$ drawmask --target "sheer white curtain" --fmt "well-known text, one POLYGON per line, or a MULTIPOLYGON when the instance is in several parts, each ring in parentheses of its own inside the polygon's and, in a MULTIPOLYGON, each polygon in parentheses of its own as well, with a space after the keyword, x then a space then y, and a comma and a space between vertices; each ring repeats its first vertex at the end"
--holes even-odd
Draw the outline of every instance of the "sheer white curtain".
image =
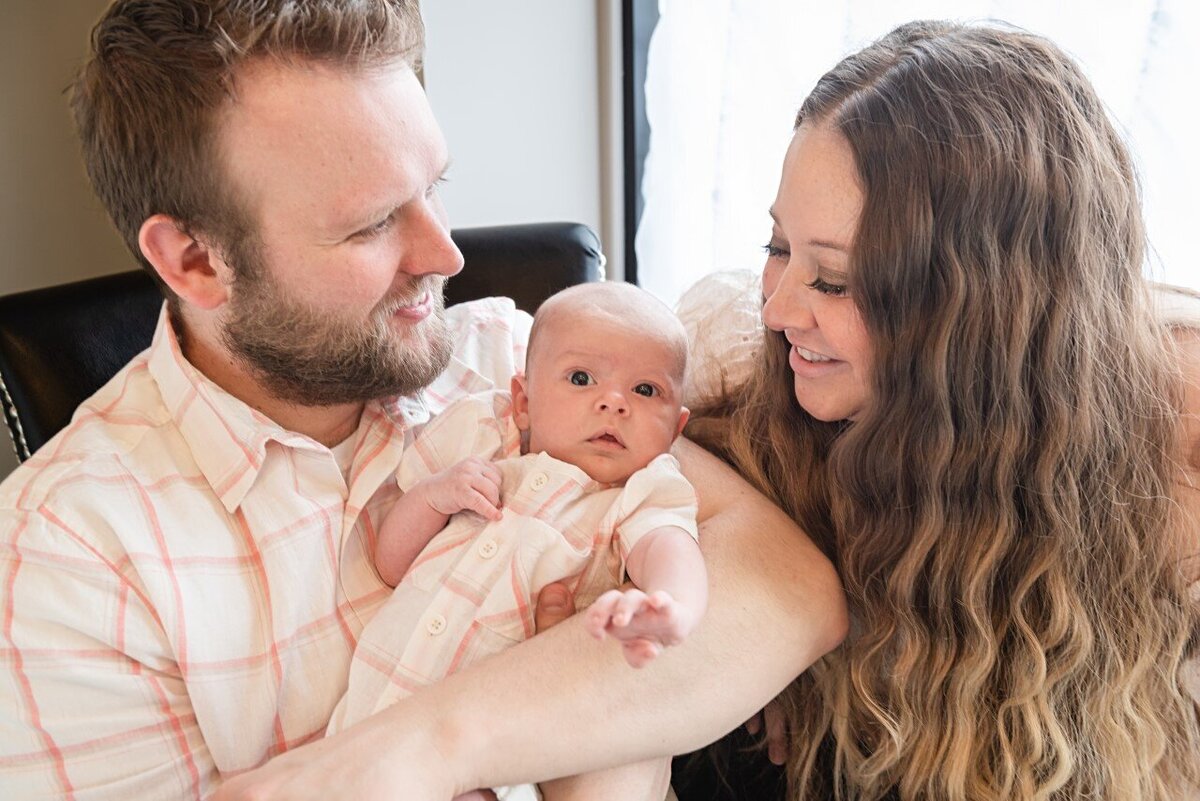
POLYGON ((817 79, 842 56, 866 44, 902 22, 918 18, 1001 19, 1052 39, 1078 59, 1126 134, 1140 171, 1152 254, 1146 272, 1156 279, 1200 289, 1200 265, 1188 236, 1191 226, 1200 225, 1200 153, 1197 149, 1196 81, 1200 74, 1200 5, 1190 0, 1052 1, 1044 0, 812 0, 659 0, 661 19, 651 39, 646 82, 646 103, 651 135, 642 188, 646 207, 635 238, 640 283, 670 303, 698 277, 715 270, 759 267, 770 224, 767 210, 773 199, 795 112, 817 79))

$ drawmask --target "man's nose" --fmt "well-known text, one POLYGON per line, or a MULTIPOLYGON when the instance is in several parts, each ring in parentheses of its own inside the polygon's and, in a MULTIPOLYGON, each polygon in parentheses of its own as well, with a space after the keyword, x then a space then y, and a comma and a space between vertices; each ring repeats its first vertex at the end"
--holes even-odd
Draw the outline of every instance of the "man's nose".
POLYGON ((596 408, 598 412, 622 415, 627 415, 629 411, 629 407, 624 394, 614 390, 610 390, 603 393, 596 401, 596 408))
POLYGON ((402 272, 415 276, 434 274, 450 277, 461 271, 464 261, 462 254, 451 238, 449 228, 444 218, 430 202, 421 202, 406 210, 400 266, 402 272))

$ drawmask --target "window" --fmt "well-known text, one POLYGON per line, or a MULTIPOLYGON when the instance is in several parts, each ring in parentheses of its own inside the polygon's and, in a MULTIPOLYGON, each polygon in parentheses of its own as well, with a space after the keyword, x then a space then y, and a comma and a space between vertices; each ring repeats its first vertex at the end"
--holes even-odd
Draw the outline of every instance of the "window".
POLYGON ((1195 189, 1200 181, 1200 156, 1192 143, 1200 118, 1194 102, 1186 100, 1200 71, 1200 9, 1186 0, 1075 1, 1055 3, 1038 0, 928 0, 921 2, 846 0, 821 3, 792 0, 658 0, 660 18, 650 40, 644 88, 650 135, 642 182, 644 206, 636 234, 637 282, 672 303, 696 279, 713 270, 760 267, 769 224, 767 209, 773 199, 795 112, 818 77, 841 58, 905 21, 918 18, 1001 19, 1052 39, 1079 60, 1125 133, 1140 171, 1151 252, 1146 274, 1155 279, 1200 289, 1200 267, 1187 234, 1200 218, 1195 189))

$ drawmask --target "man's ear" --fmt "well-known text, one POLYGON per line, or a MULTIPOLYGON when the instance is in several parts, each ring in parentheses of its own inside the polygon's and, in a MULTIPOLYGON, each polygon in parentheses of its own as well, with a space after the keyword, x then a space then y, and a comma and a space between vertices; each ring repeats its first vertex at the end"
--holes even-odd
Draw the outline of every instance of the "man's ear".
POLYGON ((513 419, 519 430, 523 432, 528 431, 530 427, 528 409, 528 395, 526 385, 527 377, 523 374, 513 375, 511 382, 512 412, 513 419))
POLYGON ((688 408, 681 406, 681 409, 677 426, 676 437, 682 434, 684 428, 690 417, 690 412, 688 408))
POLYGON ((227 284, 231 272, 218 253, 186 232, 173 217, 163 214, 155 214, 145 220, 139 231, 138 243, 142 253, 163 280, 180 299, 206 311, 217 308, 228 300, 227 284))

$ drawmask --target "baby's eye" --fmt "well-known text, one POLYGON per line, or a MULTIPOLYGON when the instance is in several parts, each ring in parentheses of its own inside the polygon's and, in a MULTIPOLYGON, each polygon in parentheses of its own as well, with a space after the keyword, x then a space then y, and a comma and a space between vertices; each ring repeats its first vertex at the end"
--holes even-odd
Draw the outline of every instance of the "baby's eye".
POLYGON ((586 371, 580 370, 573 370, 569 376, 569 380, 573 385, 582 386, 586 386, 594 383, 594 379, 586 371))
POLYGON ((657 393, 657 389, 652 384, 646 383, 638 383, 633 389, 634 393, 648 397, 654 397, 657 393))

